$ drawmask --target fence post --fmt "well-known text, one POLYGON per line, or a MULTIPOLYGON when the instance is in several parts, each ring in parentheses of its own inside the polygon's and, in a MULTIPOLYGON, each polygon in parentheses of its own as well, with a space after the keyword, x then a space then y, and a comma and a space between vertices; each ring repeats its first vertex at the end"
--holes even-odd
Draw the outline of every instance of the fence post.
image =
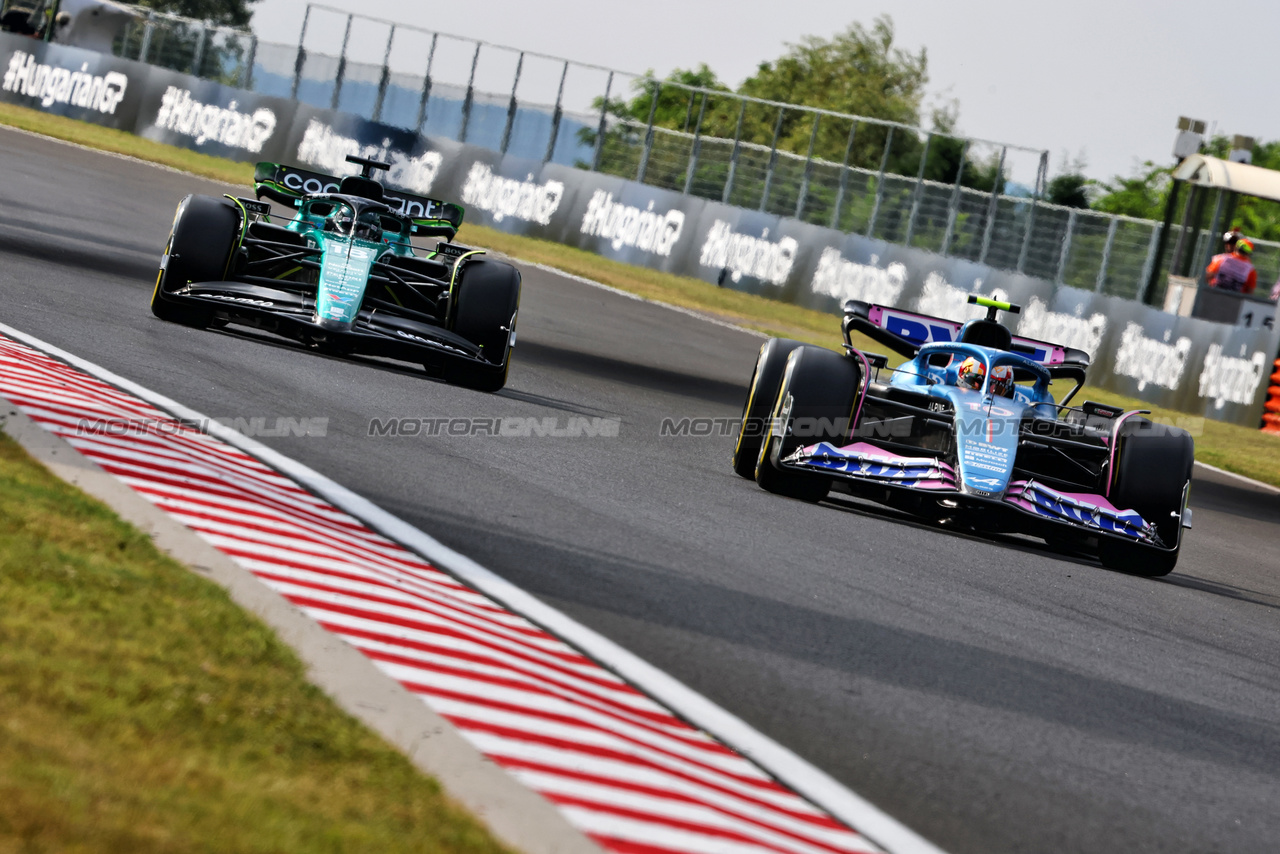
POLYGON ((331 109, 335 110, 339 109, 339 101, 345 75, 346 63, 346 56, 349 42, 349 38, 353 20, 353 14, 349 14, 345 29, 341 52, 339 58, 335 83, 331 99, 331 109))
POLYGON ((691 151, 689 164, 687 168, 686 179, 683 191, 684 196, 690 194, 700 152, 700 133, 704 117, 707 100, 707 93, 703 91, 691 151))
POLYGON ((1066 230, 1063 240, 1059 261, 1055 278, 1055 282, 1063 285, 1065 270, 1074 234, 1078 208, 1070 208, 1066 230))
POLYGON ((1208 234, 1207 249, 1197 270, 1197 277, 1208 267, 1217 251, 1218 237, 1221 233, 1221 223, 1226 194, 1224 190, 1219 188, 1208 234))
POLYGON ((500 144, 500 152, 506 154, 509 146, 510 138, 517 110, 517 91, 522 71, 524 52, 520 51, 518 58, 504 129, 500 144))
POLYGON ((1155 224, 1149 239, 1147 254, 1139 282, 1139 290, 1135 297, 1138 302, 1145 303, 1151 277, 1157 262, 1158 252, 1162 242, 1161 238, 1164 228, 1164 222, 1155 224))
MULTIPOLYGON (((139 48, 138 61, 145 63, 148 55, 155 25, 154 23, 156 14, 153 10, 149 10, 144 28, 143 37, 139 48)), ((305 27, 305 17, 304 19, 304 29, 305 27)))
POLYGON ((249 48, 240 81, 240 88, 247 90, 252 90, 253 76, 253 70, 256 59, 257 36, 250 36, 249 48))
POLYGON ((1019 254, 1016 269, 1019 274, 1023 273, 1029 256, 1029 249, 1035 228, 1038 200, 1047 187, 1048 151, 1043 151, 1041 155, 1038 167, 1035 187, 1030 202, 1027 224, 1019 254))
POLYGON ((193 54, 190 75, 197 77, 202 77, 201 70, 202 62, 208 36, 208 29, 205 23, 200 22, 200 31, 193 54))
POLYGON ((857 119, 851 121, 851 127, 847 142, 843 161, 840 176, 830 227, 838 230, 840 216, 844 198, 847 188, 849 169, 849 162, 856 131, 857 119))
POLYGON ((1029 249, 1036 223, 1037 205, 1037 198, 1033 195, 1030 201, 1027 224, 1019 254, 1016 270, 1020 274, 1024 272, 1029 255, 1029 249))
POLYGON ((639 183, 643 183, 652 149, 654 138, 654 124, 658 102, 661 90, 661 83, 654 80, 654 88, 642 153, 635 181, 639 183))
POLYGON ((377 95, 371 121, 380 122, 390 77, 389 60, 396 28, 393 23, 390 28, 388 39, 384 54, 377 95))
POLYGON ((433 66, 434 55, 438 40, 438 33, 433 33, 424 80, 423 89, 419 104, 415 129, 420 131, 426 119, 426 111, 432 86, 432 79, 431 74, 433 66))
POLYGON ((295 62, 295 71, 293 83, 291 89, 291 99, 296 101, 300 83, 306 60, 305 37, 307 31, 312 4, 308 3, 304 13, 295 62))
POLYGON ((549 162, 553 157, 562 118, 562 101, 569 63, 565 60, 559 84, 557 97, 553 113, 549 140, 544 161, 549 162))
POLYGON ((1004 188, 1004 180, 1003 169, 1007 153, 1007 147, 1002 147, 995 179, 992 190, 984 231, 982 246, 978 263, 985 264, 990 247, 997 215, 999 198, 1004 188))
POLYGON ((1110 221, 1095 285, 1095 292, 1103 292, 1108 267, 1118 227, 1119 218, 1113 216, 1110 221))
POLYGON ((728 205, 731 194, 738 161, 741 142, 741 135, 747 102, 746 100, 742 100, 735 133, 734 145, 731 154, 730 163, 721 202, 728 205))
POLYGON ((813 155, 815 148, 821 113, 815 113, 814 124, 811 134, 806 159, 805 167, 802 176, 802 180, 797 202, 795 217, 798 221, 802 218, 811 175, 813 155))
POLYGON ((883 198, 884 180, 895 128, 890 124, 888 131, 878 174, 876 194, 866 233, 867 238, 873 237, 876 222, 883 198))
POLYGON ((603 147, 606 131, 606 125, 612 84, 615 72, 610 71, 607 80, 605 93, 602 103, 601 112, 594 152, 591 171, 598 172, 600 168, 603 147))
POLYGON ((765 211, 770 193, 777 157, 777 146, 783 120, 785 108, 780 106, 771 143, 770 157, 768 162, 764 186, 759 207, 760 212, 765 211))
POLYGON ((1178 237, 1170 262, 1170 273, 1181 276, 1182 260, 1188 232, 1193 230, 1191 223, 1191 217, 1192 211, 1195 207, 1199 193, 1199 188, 1193 184, 1188 184, 1188 191, 1183 210, 1178 237))
POLYGON ((947 224, 941 249, 941 254, 946 257, 949 253, 951 242, 954 237, 954 232, 958 219, 959 207, 962 191, 962 181, 964 169, 967 164, 967 154, 971 140, 965 139, 962 146, 960 160, 948 208, 947 224))
POLYGON ((930 150, 933 134, 931 133, 927 135, 917 176, 917 181, 913 191, 906 236, 905 245, 910 247, 913 239, 915 223, 920 203, 920 197, 923 192, 922 188, 928 155, 930 150))
POLYGON ((480 53, 482 42, 477 41, 463 103, 462 108, 461 124, 458 137, 459 142, 466 142, 467 135, 474 95, 474 79, 480 53))

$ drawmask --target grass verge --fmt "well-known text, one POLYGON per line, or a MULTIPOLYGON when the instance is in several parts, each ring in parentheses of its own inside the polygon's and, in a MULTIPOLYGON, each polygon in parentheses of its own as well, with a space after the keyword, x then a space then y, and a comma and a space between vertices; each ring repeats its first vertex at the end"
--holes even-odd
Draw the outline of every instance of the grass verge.
MULTIPOLYGON (((582 276, 649 299, 699 311, 772 336, 787 337, 829 347, 840 346, 838 321, 831 315, 715 286, 700 280, 629 266, 574 247, 510 234, 475 225, 464 225, 459 237, 460 241, 582 276)), ((10 105, 0 105, 0 123, 151 161, 229 183, 250 185, 253 167, 145 140, 130 134, 10 105)), ((1205 419, 1196 437, 1197 459, 1280 487, 1280 438, 1249 428, 1205 419)), ((1187 415, 1093 387, 1086 387, 1077 400, 1090 399, 1137 409, 1152 409, 1156 419, 1186 424, 1187 415)), ((854 343, 877 353, 884 348, 858 335, 854 343)))
POLYGON ((0 774, 0 852, 260 852, 421 851, 496 854, 502 850, 472 818, 446 800, 438 785, 307 683, 302 665, 270 630, 237 607, 221 589, 157 552, 148 538, 115 517, 108 509, 57 479, 0 433, 0 774))

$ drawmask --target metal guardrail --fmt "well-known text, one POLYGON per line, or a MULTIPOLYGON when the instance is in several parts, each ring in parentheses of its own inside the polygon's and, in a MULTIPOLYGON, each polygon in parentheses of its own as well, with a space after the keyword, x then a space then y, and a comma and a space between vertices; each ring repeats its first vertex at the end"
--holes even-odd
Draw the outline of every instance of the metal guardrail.
MULTIPOLYGON (((1160 223, 1047 204, 1041 200, 1047 182, 1048 152, 1015 145, 950 135, 888 121, 763 100, 661 80, 515 48, 367 17, 309 2, 297 46, 260 42, 253 34, 159 13, 130 25, 116 45, 116 54, 247 89, 353 113, 366 119, 489 148, 533 160, 572 165, 666 189, 922 249, 1105 294, 1135 299, 1156 258, 1160 223), (681 130, 657 122, 657 107, 674 92, 688 105, 681 130), (953 182, 928 180, 929 166, 937 166, 946 142, 960 154, 953 182), (342 32, 341 45, 329 52, 306 45, 323 15, 330 15, 330 36, 342 32), (618 95, 646 96, 651 108, 646 122, 627 114, 618 95), (964 185, 976 164, 995 179, 990 192, 964 185), (380 44, 381 60, 357 61, 353 56, 355 29, 359 45, 380 44), (733 137, 705 132, 713 112, 736 127, 733 137), (1025 185, 1007 180, 1016 156, 1035 173, 1025 185), (769 146, 747 138, 743 125, 774 129, 769 146), (385 29, 385 43, 371 37, 370 27, 385 29), (823 149, 844 152, 840 161, 823 155, 823 149)), ((1255 240, 1260 282, 1280 278, 1280 244, 1255 240)), ((1202 232, 1194 256, 1208 262, 1217 242, 1202 232)))

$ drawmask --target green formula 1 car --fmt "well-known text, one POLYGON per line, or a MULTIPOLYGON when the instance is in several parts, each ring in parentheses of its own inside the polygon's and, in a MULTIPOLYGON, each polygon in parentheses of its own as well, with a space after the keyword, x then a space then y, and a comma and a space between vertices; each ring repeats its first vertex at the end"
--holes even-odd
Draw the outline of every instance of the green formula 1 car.
POLYGON ((373 175, 388 164, 349 156, 347 160, 362 167, 361 174, 340 178, 273 163, 258 163, 255 174, 256 199, 189 195, 179 204, 151 300, 152 313, 164 320, 200 328, 244 324, 287 337, 334 355, 364 354, 420 363, 431 374, 479 391, 497 391, 505 385, 515 333, 522 276, 513 266, 482 257, 484 252, 452 243, 464 215, 460 206, 385 188, 373 175), (264 197, 297 209, 291 220, 276 222, 264 197), (439 238, 433 249, 414 247, 412 237, 439 238))

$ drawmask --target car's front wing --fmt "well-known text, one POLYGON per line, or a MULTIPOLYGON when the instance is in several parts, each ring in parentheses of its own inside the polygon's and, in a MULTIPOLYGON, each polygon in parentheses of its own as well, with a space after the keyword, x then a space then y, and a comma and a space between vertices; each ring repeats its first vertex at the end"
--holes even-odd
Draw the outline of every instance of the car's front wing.
POLYGON ((801 448, 780 462, 784 468, 837 478, 853 484, 873 485, 922 493, 948 501, 949 506, 965 505, 974 507, 996 505, 1031 516, 1042 522, 1062 524, 1093 535, 1112 536, 1156 546, 1164 546, 1152 526, 1135 511, 1116 508, 1103 495, 1061 492, 1034 480, 1019 480, 1011 482, 1002 497, 993 498, 967 494, 958 489, 954 468, 944 461, 928 456, 906 457, 862 441, 843 447, 824 442, 801 448))
POLYGON ((306 343, 329 342, 348 352, 418 362, 435 358, 489 365, 475 344, 444 328, 378 311, 361 311, 353 325, 346 329, 336 329, 314 320, 314 304, 294 293, 238 282, 205 282, 193 284, 174 292, 164 294, 164 298, 173 302, 202 305, 233 321, 246 322, 306 343))
POLYGON ((800 450, 786 460, 785 464, 826 471, 834 474, 908 488, 931 490, 956 491, 956 478, 954 468, 941 460, 930 456, 912 457, 899 456, 870 444, 861 442, 842 447, 823 442, 800 450))

